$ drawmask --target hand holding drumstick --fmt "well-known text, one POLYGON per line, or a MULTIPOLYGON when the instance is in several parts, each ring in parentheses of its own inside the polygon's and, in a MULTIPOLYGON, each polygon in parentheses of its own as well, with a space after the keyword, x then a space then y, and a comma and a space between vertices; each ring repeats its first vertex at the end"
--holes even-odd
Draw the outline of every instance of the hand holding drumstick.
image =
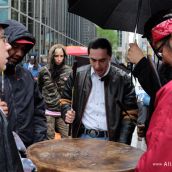
POLYGON ((72 124, 75 118, 75 111, 71 108, 72 109, 68 110, 65 116, 67 116, 65 118, 65 122, 69 124, 68 136, 71 137, 72 133, 72 124))
POLYGON ((72 108, 71 110, 68 110, 65 116, 67 116, 65 118, 65 122, 71 124, 72 124, 75 118, 75 112, 72 108))

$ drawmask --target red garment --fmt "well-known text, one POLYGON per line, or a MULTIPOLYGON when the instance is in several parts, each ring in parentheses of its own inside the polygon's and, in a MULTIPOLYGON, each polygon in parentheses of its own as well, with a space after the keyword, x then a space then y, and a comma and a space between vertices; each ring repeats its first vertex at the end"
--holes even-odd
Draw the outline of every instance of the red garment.
POLYGON ((170 81, 157 92, 155 106, 155 110, 152 116, 149 127, 146 137, 147 141, 147 146, 148 146, 147 150, 141 157, 138 163, 136 168, 136 172, 172 172, 172 149, 171 151, 172 143, 172 81, 170 81))
POLYGON ((168 19, 168 20, 162 22, 153 28, 151 32, 152 34, 153 45, 154 45, 159 41, 172 33, 172 19, 168 19))

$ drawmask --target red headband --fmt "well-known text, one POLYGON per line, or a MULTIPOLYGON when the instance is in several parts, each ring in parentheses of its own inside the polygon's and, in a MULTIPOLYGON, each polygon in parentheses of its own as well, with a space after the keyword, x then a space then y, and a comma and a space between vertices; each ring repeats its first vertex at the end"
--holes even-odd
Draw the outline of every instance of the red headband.
POLYGON ((154 27, 151 31, 152 35, 153 45, 170 34, 172 33, 172 19, 168 19, 168 20, 162 22, 154 27))

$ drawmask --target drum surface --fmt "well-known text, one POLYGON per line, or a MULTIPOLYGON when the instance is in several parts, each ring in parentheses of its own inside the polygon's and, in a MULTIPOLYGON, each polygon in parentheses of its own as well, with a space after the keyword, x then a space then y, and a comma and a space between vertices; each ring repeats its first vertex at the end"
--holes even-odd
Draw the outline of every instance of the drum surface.
POLYGON ((131 146, 115 142, 109 141, 90 139, 63 139, 59 140, 50 140, 37 143, 30 146, 27 150, 27 157, 31 159, 34 162, 38 169, 38 172, 129 172, 133 171, 136 165, 139 158, 143 152, 142 151, 131 146))

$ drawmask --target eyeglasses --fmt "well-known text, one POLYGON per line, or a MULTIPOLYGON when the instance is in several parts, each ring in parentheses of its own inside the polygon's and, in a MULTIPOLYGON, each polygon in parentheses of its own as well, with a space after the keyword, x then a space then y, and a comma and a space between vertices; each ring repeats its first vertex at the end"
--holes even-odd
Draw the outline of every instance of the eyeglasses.
POLYGON ((8 41, 8 37, 6 35, 2 35, 1 34, 0 39, 2 39, 4 43, 7 43, 8 41))
POLYGON ((163 40, 163 41, 160 46, 155 50, 159 53, 163 52, 162 51, 162 47, 163 48, 167 41, 168 40, 163 40))
POLYGON ((162 51, 164 46, 170 38, 172 36, 170 35, 161 40, 161 43, 159 47, 158 48, 154 48, 155 52, 157 56, 161 61, 162 57, 162 51))

